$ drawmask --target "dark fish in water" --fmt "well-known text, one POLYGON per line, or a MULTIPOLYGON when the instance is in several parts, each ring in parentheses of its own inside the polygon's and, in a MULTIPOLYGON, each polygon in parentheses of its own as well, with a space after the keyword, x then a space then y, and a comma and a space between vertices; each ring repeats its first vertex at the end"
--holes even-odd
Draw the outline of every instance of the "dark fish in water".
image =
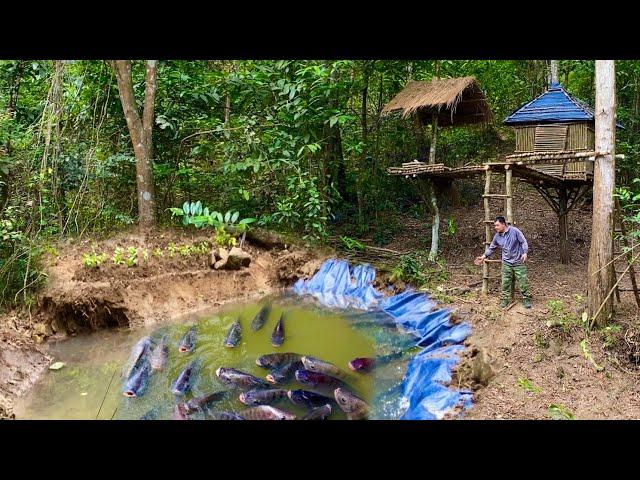
POLYGON ((257 331, 263 327, 271 310, 271 305, 267 304, 261 308, 261 309, 254 318, 251 325, 252 330, 257 331))
POLYGON ((333 398, 327 397, 323 395, 313 392, 305 390, 300 389, 296 390, 292 390, 288 391, 287 395, 291 402, 295 404, 304 406, 311 409, 319 407, 329 403, 333 402, 333 398))
POLYGON ((331 404, 326 404, 316 408, 303 417, 302 420, 325 420, 332 413, 331 404))
POLYGON ((189 391, 191 387, 192 380, 194 376, 195 366, 195 362, 190 362, 185 368, 179 375, 177 379, 172 383, 172 393, 179 396, 183 395, 189 391))
POLYGON ((151 367, 146 360, 140 367, 135 370, 125 383, 123 390, 123 395, 129 397, 137 397, 142 395, 146 389, 151 371, 151 367))
POLYGON ((348 365, 351 370, 362 372, 367 372, 371 370, 377 366, 383 365, 391 361, 396 360, 400 358, 405 354, 401 350, 400 352, 396 352, 383 356, 373 357, 362 357, 356 358, 350 361, 348 365))
POLYGON ((344 382, 336 378, 326 374, 314 372, 304 369, 296 370, 295 375, 296 380, 301 383, 313 386, 326 386, 334 388, 340 386, 345 386, 344 382))
POLYGON ((275 327, 273 332, 271 336, 271 342, 274 347, 280 347, 284 342, 285 333, 284 322, 284 313, 282 313, 278 322, 275 327))
POLYGON ((309 356, 303 356, 301 360, 303 364, 305 369, 313 372, 320 373, 336 377, 344 378, 348 376, 339 368, 335 365, 317 358, 309 356))
POLYGON ((231 326, 224 342, 224 345, 231 348, 236 347, 239 343, 241 339, 241 327, 240 323, 238 319, 236 319, 231 326))
POLYGON ((216 411, 208 413, 208 418, 215 420, 244 420, 244 418, 237 414, 232 412, 222 411, 216 411))
POLYGON ((346 413, 349 420, 357 420, 366 418, 369 412, 369 405, 363 400, 347 390, 342 388, 336 388, 334 392, 334 396, 341 410, 346 413))
POLYGON ((241 411, 240 415, 247 420, 295 420, 296 416, 289 412, 284 411, 268 405, 261 405, 241 411))
POLYGON ((175 405, 173 412, 172 419, 175 420, 188 420, 188 413, 186 409, 184 404, 180 403, 179 403, 175 405))
POLYGON ((191 352, 195 347, 197 331, 195 326, 192 326, 182 338, 179 345, 179 351, 183 353, 187 352, 191 352))
POLYGON ((287 396, 287 391, 282 389, 253 389, 239 395, 239 400, 246 405, 250 406, 263 405, 268 405, 284 398, 287 396))
POLYGON ((290 352, 285 352, 281 353, 274 353, 268 354, 261 356, 256 360, 256 364, 261 367, 266 368, 270 368, 279 366, 284 364, 293 362, 301 359, 302 355, 296 353, 290 352))
POLYGON ((244 388, 269 388, 270 386, 268 382, 252 375, 232 368, 220 367, 216 371, 216 375, 226 384, 244 388))
POLYGON ((129 378, 134 371, 143 364, 153 344, 152 340, 149 336, 145 336, 140 339, 133 348, 129 360, 129 366, 124 375, 124 377, 129 378))
POLYGON ((206 395, 201 397, 193 398, 184 404, 185 409, 189 415, 190 414, 193 413, 199 409, 202 409, 208 405, 214 402, 218 401, 222 399, 227 395, 227 391, 223 390, 206 395))
POLYGON ((150 359, 150 364, 153 370, 162 370, 166 364, 168 357, 169 350, 168 343, 166 337, 163 337, 158 344, 152 353, 150 359))
POLYGON ((277 384, 283 384, 288 382, 293 377, 295 370, 303 368, 302 362, 298 361, 283 364, 272 368, 266 378, 269 382, 277 384))

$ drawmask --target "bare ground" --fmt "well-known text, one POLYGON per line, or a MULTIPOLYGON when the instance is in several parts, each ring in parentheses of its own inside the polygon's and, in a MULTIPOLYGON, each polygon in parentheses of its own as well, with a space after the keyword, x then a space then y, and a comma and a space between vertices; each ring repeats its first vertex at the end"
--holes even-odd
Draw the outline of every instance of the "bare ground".
POLYGON ((216 307, 224 303, 245 300, 275 293, 298 278, 312 275, 326 254, 289 246, 277 245, 271 249, 246 242, 242 248, 253 257, 250 265, 239 270, 214 270, 209 266, 210 252, 180 254, 179 247, 197 245, 212 239, 203 232, 189 232, 167 229, 146 238, 130 232, 124 232, 102 241, 80 240, 58 246, 57 251, 48 258, 48 281, 38 298, 38 304, 29 311, 15 312, 0 316, 0 418, 12 416, 11 408, 12 400, 26 391, 50 363, 50 358, 37 346, 50 338, 59 338, 104 328, 140 328, 216 307), (143 249, 147 249, 150 255, 146 261, 139 259, 138 266, 116 265, 110 260, 116 248, 136 247, 141 258, 143 249), (82 254, 91 253, 107 253, 108 259, 97 268, 89 268, 83 264, 82 254), (151 255, 157 247, 163 251, 163 257, 151 255), (169 244, 174 244, 173 255, 168 252, 169 244))

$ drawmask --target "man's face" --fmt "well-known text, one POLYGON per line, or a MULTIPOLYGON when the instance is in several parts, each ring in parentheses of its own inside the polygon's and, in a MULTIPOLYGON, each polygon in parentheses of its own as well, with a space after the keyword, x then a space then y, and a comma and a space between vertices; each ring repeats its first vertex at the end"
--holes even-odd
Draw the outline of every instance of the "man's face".
POLYGON ((507 225, 500 222, 499 221, 495 221, 494 223, 494 227, 497 233, 502 233, 507 229, 507 225))

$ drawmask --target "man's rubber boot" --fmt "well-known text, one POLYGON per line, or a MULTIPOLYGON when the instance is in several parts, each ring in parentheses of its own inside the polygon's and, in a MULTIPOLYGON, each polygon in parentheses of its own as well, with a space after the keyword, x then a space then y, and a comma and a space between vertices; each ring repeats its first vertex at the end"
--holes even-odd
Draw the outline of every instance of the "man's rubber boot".
POLYGON ((531 300, 529 298, 525 298, 523 301, 524 307, 525 308, 529 309, 532 308, 531 300))

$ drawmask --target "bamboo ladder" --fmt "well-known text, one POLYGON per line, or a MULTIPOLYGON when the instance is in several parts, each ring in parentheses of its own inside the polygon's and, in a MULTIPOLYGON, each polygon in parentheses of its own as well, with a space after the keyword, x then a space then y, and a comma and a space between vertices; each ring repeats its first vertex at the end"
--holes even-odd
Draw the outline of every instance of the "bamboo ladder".
MULTIPOLYGON (((485 237, 484 245, 485 249, 490 245, 493 237, 492 226, 494 222, 490 209, 490 198, 499 198, 505 200, 505 204, 506 218, 508 225, 513 224, 513 216, 512 173, 511 165, 502 163, 485 163, 485 187, 483 196, 484 206, 484 215, 485 237), (492 173, 500 173, 503 167, 505 175, 505 194, 500 194, 491 193, 491 177, 492 173)), ((501 278, 501 275, 490 276, 489 265, 493 263, 499 264, 503 261, 499 259, 485 259, 482 268, 482 294, 485 295, 488 293, 490 279, 501 278)), ((515 282, 512 277, 511 288, 511 301, 513 301, 515 294, 515 282)))
POLYGON ((615 286, 615 296, 617 301, 620 302, 620 292, 624 292, 633 291, 637 305, 640 307, 640 294, 638 290, 638 284, 636 276, 636 272, 633 265, 633 255, 628 241, 627 232, 618 198, 615 198, 614 211, 614 234, 612 239, 614 259, 612 272, 614 285, 617 283, 617 274, 623 274, 628 268, 629 277, 631 281, 631 288, 620 288, 620 286, 615 286), (618 271, 616 262, 624 262, 624 268, 618 271), (622 248, 626 249, 626 254, 622 255, 622 248), (616 234, 621 234, 622 238, 618 238, 616 234))

